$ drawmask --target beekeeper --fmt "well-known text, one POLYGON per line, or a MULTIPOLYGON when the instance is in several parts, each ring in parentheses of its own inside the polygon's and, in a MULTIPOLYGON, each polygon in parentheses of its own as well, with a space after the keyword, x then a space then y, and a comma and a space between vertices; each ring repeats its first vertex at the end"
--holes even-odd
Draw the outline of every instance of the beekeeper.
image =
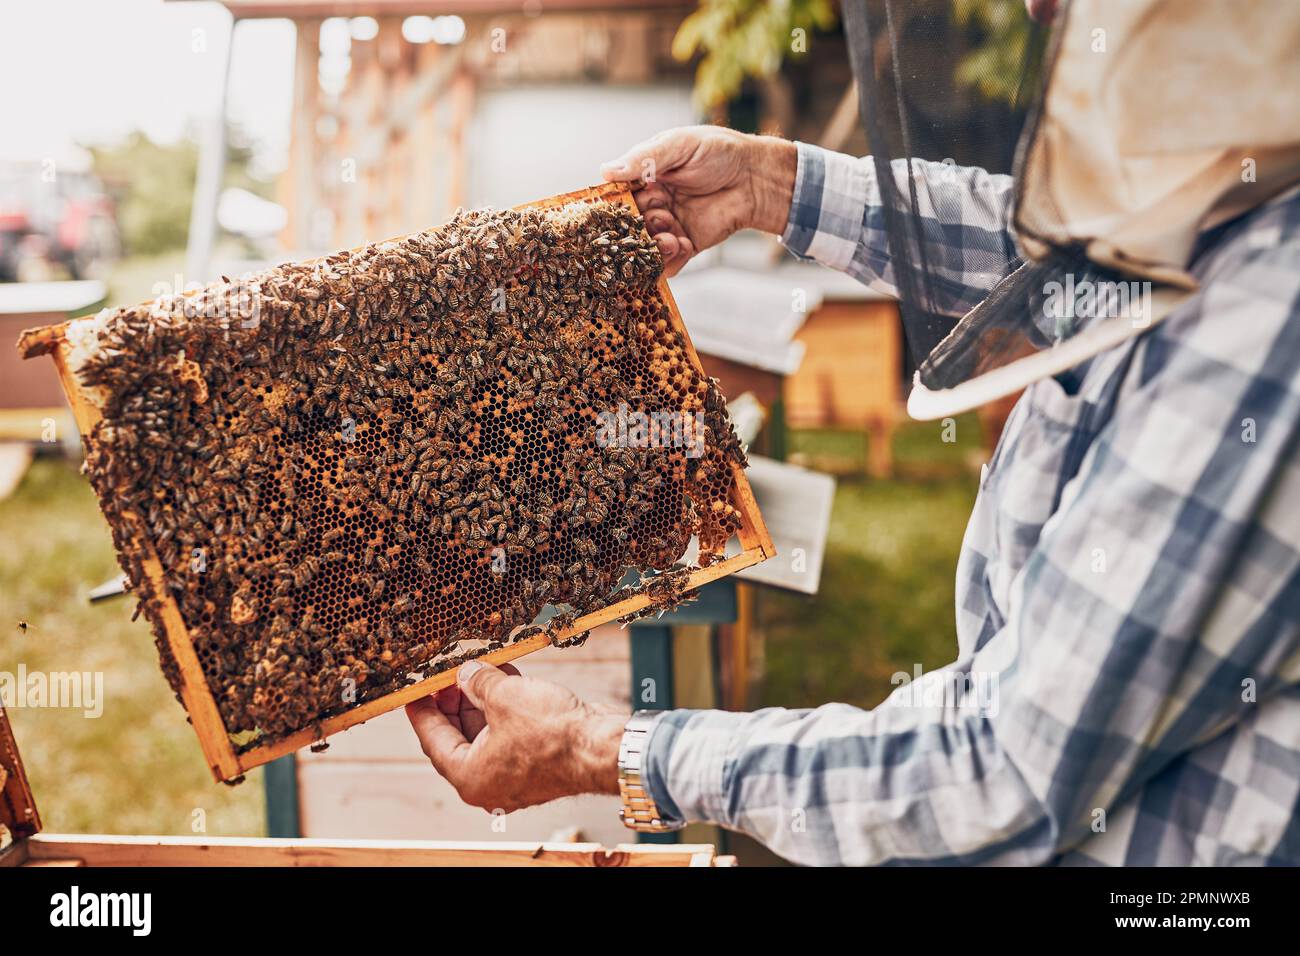
MULTIPOLYGON (((607 180, 646 181, 635 194, 671 275, 697 253, 748 227, 779 235, 790 250, 900 295, 906 317, 915 280, 945 290, 953 320, 985 301, 952 329, 914 394, 932 411, 1026 386, 983 478, 958 563, 954 663, 935 674, 932 696, 905 685, 872 711, 834 703, 812 710, 618 712, 586 704, 562 687, 478 662, 463 665, 457 686, 407 707, 430 762, 471 805, 506 811, 578 793, 621 794, 625 822, 640 830, 668 830, 701 820, 748 833, 788 859, 809 864, 937 863, 1300 864, 1300 356, 1300 6, 1196 0, 1076 0, 1057 13, 1044 102, 1022 145, 1018 179, 932 161, 885 167, 808 145, 703 126, 665 132, 602 168, 607 180), (1168 291, 1139 323, 1086 315, 1027 361, 982 363, 995 339, 981 335, 1044 276, 1058 282, 1064 260, 1168 291), (926 273, 902 288, 897 274, 920 265, 890 258, 899 241, 882 197, 917 195, 933 200, 909 207, 946 247, 931 247, 926 273), (1095 23, 1108 23, 1114 57, 1085 56, 1095 23), (980 357, 975 378, 944 378, 959 355, 980 357)), ((1052 3, 1030 3, 1031 13, 1050 17, 1052 3)))

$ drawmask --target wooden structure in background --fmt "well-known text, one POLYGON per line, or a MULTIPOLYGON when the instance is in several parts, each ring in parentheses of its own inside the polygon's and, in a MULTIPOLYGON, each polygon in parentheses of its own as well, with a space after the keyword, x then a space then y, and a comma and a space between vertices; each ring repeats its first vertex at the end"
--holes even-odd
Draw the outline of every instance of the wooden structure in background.
POLYGON ((281 839, 51 834, 44 833, 8 717, 0 705, 0 868, 12 867, 295 866, 455 866, 706 867, 734 865, 734 859, 718 856, 713 845, 701 844, 667 846, 623 844, 608 848, 596 843, 529 841, 494 843, 462 841, 281 839))
POLYGON ((468 841, 389 840, 381 841, 290 838, 200 838, 196 837, 45 834, 39 833, 16 843, 9 851, 0 851, 0 867, 54 866, 69 867, 372 867, 376 866, 463 867, 734 867, 734 857, 719 855, 710 844, 621 844, 609 848, 596 843, 524 841, 497 844, 468 841))
POLYGON ((467 204, 467 135, 479 89, 514 85, 559 82, 641 84, 688 75, 688 68, 671 59, 670 46, 677 25, 694 4, 686 0, 639 0, 631 5, 604 0, 547 0, 546 4, 492 0, 353 0, 221 0, 236 21, 271 17, 292 19, 297 31, 290 165, 281 180, 280 201, 290 214, 282 245, 298 252, 321 251, 421 229, 446 219, 455 208, 467 204), (371 17, 379 28, 373 39, 351 39, 350 67, 339 89, 326 89, 320 78, 322 24, 333 17, 371 17), (403 21, 410 16, 459 16, 466 30, 458 44, 412 43, 402 38, 403 21))
POLYGON ((902 333, 896 302, 882 297, 851 302, 829 298, 810 314, 796 336, 806 347, 802 367, 785 381, 786 418, 791 427, 863 429, 868 436, 868 472, 876 478, 893 473, 892 435, 902 415, 902 333))
MULTIPOLYGON (((804 321, 807 304, 795 301, 805 297, 786 280, 761 269, 739 268, 724 263, 721 249, 707 253, 670 282, 688 320, 692 339, 708 374, 718 379, 722 391, 732 402, 747 393, 753 396, 764 417, 757 436, 742 438, 750 449, 779 459, 785 456, 786 434, 783 396, 786 378, 798 372, 804 353, 804 346, 795 340, 797 331, 804 321)), ((814 305, 821 300, 814 295, 814 305)))
POLYGON ((894 430, 904 414, 904 370, 902 329, 896 302, 842 273, 809 261, 795 261, 780 252, 772 241, 741 233, 706 253, 671 281, 688 319, 693 339, 709 373, 720 379, 724 393, 733 399, 748 390, 767 411, 768 423, 755 450, 783 459, 785 428, 826 428, 861 432, 867 436, 867 470, 874 476, 888 476, 893 470, 892 441, 894 430))
POLYGON ((780 457, 784 455, 785 444, 784 421, 781 417, 783 375, 707 352, 701 352, 701 360, 706 374, 719 380, 719 387, 726 396, 734 398, 748 393, 752 395, 766 413, 764 426, 751 448, 780 457))
MULTIPOLYGON (((210 769, 217 780, 232 780, 249 770, 425 696, 455 682, 455 671, 450 669, 358 705, 294 733, 238 753, 226 729, 177 605, 165 584, 162 567, 149 542, 138 536, 134 544, 144 555, 143 564, 161 608, 166 635, 180 675, 180 693, 210 769)), ((733 462, 734 481, 733 505, 741 515, 740 552, 691 573, 686 588, 695 589, 774 556, 775 551, 741 465, 733 462)), ((63 324, 25 332, 19 346, 28 357, 50 351, 83 437, 91 435, 102 414, 91 395, 83 390, 68 364, 69 349, 63 324)), ((579 618, 553 638, 561 640, 650 607, 651 597, 640 593, 579 618)), ((630 189, 622 183, 602 185, 530 203, 525 207, 544 208, 601 200, 623 204, 636 211, 630 189)), ((550 645, 552 637, 542 632, 485 654, 479 659, 498 665, 550 645)), ((682 336, 686 359, 699 370, 701 361, 691 342, 665 278, 659 278, 658 289, 672 325, 682 336)))

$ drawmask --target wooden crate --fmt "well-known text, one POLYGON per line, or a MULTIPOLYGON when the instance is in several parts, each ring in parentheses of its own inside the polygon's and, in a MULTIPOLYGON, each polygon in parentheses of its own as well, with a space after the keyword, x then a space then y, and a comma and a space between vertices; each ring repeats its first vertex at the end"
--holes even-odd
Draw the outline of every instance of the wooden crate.
POLYGON ((888 301, 828 301, 811 314, 795 338, 806 346, 805 358, 799 370, 784 381, 787 424, 795 428, 822 428, 863 429, 870 437, 867 467, 872 476, 885 477, 893 472, 892 435, 902 414, 902 335, 896 302, 888 301))
POLYGON ((413 866, 449 867, 641 867, 734 866, 734 857, 718 855, 711 844, 623 844, 610 848, 593 843, 487 843, 444 841, 384 841, 251 838, 201 838, 152 836, 76 835, 40 833, 19 842, 10 851, 0 852, 0 866, 216 867, 413 866))
POLYGON ((624 844, 609 848, 593 843, 560 843, 538 842, 493 843, 403 840, 348 840, 48 834, 41 832, 41 823, 8 718, 0 705, 0 867, 101 866, 126 867, 178 866, 228 867, 271 866, 507 866, 649 867, 732 866, 735 858, 718 855, 711 844, 624 844))
MULTIPOLYGON (((225 726, 176 602, 164 585, 163 569, 158 557, 144 537, 137 534, 134 546, 144 557, 143 564, 154 593, 159 597, 168 645, 179 667, 181 696, 212 773, 217 780, 232 781, 249 770, 455 683, 454 670, 447 670, 324 719, 309 727, 239 753, 225 726)), ((688 588, 696 588, 772 557, 776 552, 741 466, 733 462, 734 488, 732 505, 741 513, 740 553, 690 573, 688 588)), ((64 336, 66 322, 25 333, 19 345, 26 355, 51 354, 82 435, 88 439, 102 415, 92 396, 81 388, 69 366, 69 347, 64 336)), ((611 201, 637 211, 630 189, 624 184, 604 184, 517 207, 547 208, 578 202, 611 201)), ((571 626, 552 637, 557 641, 650 607, 651 598, 642 593, 578 618, 571 626)), ((481 660, 496 664, 513 660, 550 644, 547 634, 537 634, 482 655, 481 660)), ((697 370, 703 369, 665 279, 657 284, 674 326, 683 339, 687 356, 697 370)))

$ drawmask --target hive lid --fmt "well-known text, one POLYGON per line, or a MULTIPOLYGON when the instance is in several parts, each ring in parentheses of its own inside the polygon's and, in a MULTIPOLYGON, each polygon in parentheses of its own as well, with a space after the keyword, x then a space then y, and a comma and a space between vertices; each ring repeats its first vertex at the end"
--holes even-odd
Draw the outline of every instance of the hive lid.
POLYGON ((41 822, 8 718, 2 703, 0 703, 0 855, 15 841, 30 836, 41 830, 41 822))
POLYGON ((794 289, 788 282, 763 274, 726 266, 714 266, 686 271, 670 281, 673 294, 683 314, 690 317, 687 325, 692 341, 697 351, 780 375, 791 375, 797 372, 804 356, 805 346, 794 338, 803 324, 807 314, 821 305, 820 292, 794 289))

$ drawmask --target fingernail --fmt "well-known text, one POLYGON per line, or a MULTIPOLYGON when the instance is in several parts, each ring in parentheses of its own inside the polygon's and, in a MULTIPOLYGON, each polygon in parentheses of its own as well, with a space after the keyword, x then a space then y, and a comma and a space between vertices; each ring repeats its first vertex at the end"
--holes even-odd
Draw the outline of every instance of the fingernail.
POLYGON ((601 169, 613 172, 625 171, 628 167, 626 163, 618 160, 613 160, 605 162, 601 165, 601 169))
POLYGON ((467 684, 474 674, 485 667, 486 665, 479 661, 470 661, 465 663, 459 668, 457 680, 459 684, 463 686, 467 684))

